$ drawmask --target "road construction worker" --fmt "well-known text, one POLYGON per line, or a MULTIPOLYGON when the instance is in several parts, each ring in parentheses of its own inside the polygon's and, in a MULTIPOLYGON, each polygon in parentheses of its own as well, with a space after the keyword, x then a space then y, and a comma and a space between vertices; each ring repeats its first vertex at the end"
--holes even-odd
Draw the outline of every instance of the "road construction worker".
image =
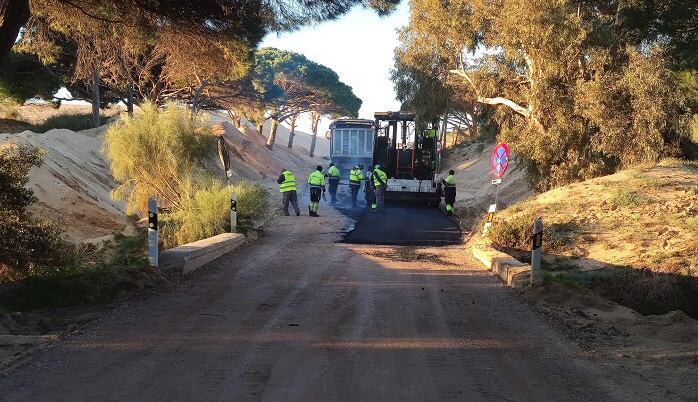
POLYGON ((341 172, 334 164, 330 162, 327 174, 329 187, 329 191, 331 198, 331 204, 335 204, 337 201, 336 195, 340 179, 341 172))
POLYGON ((454 211, 453 203, 455 203, 456 193, 456 184, 454 174, 456 173, 452 170, 449 170, 448 175, 445 179, 441 180, 444 187, 444 194, 446 206, 446 210, 448 215, 452 215, 454 211))
POLYGON ((351 192, 352 207, 357 207, 357 198, 361 185, 361 183, 364 179, 363 170, 363 166, 359 165, 353 167, 350 172, 349 179, 349 185, 351 192))
POLYGON ((287 217, 289 214, 289 202, 293 207, 297 217, 300 215, 300 210, 298 206, 297 197, 296 184, 294 175, 289 170, 283 169, 280 176, 278 177, 277 182, 279 185, 279 189, 283 196, 283 212, 287 217))
POLYGON ((384 204, 385 192, 387 188, 387 177, 386 173, 382 170, 380 165, 375 165, 372 175, 373 182, 375 191, 375 200, 372 205, 372 208, 374 212, 380 211, 384 209, 384 204))
POLYGON ((370 169, 366 172, 365 184, 364 188, 365 192, 366 208, 371 207, 375 202, 375 190, 373 185, 372 172, 370 169))
POLYGON ((309 175, 308 179, 308 183, 310 186, 310 196, 309 215, 317 217, 318 216, 319 203, 322 195, 325 191, 325 177, 322 173, 322 166, 317 166, 316 170, 309 175))

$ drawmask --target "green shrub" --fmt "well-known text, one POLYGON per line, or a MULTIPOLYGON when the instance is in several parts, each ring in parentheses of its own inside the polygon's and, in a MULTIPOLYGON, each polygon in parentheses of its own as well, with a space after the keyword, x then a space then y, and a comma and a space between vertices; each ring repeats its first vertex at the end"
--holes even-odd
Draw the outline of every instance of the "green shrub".
POLYGON ((647 202, 647 198, 633 190, 626 188, 620 190, 613 200, 614 204, 619 207, 631 207, 643 204, 647 202))
POLYGON ((271 208, 269 193, 261 185, 251 182, 241 181, 231 189, 237 193, 237 218, 238 222, 237 231, 243 233, 252 229, 263 220, 268 219, 271 208))
POLYGON ((145 104, 141 113, 132 118, 124 117, 108 129, 105 139, 105 152, 110 162, 113 176, 123 184, 113 192, 114 197, 126 201, 128 213, 144 211, 149 197, 155 197, 162 212, 159 216, 159 231, 162 247, 165 249, 213 236, 230 230, 229 216, 231 191, 236 191, 238 198, 238 231, 243 232, 252 229, 257 221, 268 213, 269 205, 267 192, 258 185, 242 181, 234 186, 227 186, 206 168, 215 157, 215 142, 208 122, 197 118, 184 106, 169 104, 166 109, 160 110, 149 104, 145 104))
MULTIPOLYGON (((66 129, 74 131, 79 131, 89 129, 94 127, 91 114, 64 114, 50 117, 42 123, 33 125, 30 130, 39 133, 43 133, 53 129, 66 129)), ((106 118, 102 115, 100 118, 100 124, 106 124, 106 118)))
POLYGON ((698 235, 698 217, 692 217, 686 219, 685 224, 687 227, 698 235))
POLYGON ((525 212, 505 220, 498 219, 495 215, 495 220, 489 232, 489 237, 496 246, 521 250, 529 250, 531 246, 532 227, 536 215, 531 212, 525 212))
POLYGON ((698 318, 698 279, 692 276, 663 273, 629 267, 623 267, 615 269, 611 275, 593 281, 589 284, 594 290, 620 304, 631 308, 644 315, 657 314, 664 314, 674 310, 680 310, 692 317, 698 318))
POLYGON ((203 167, 207 159, 212 158, 215 147, 214 137, 210 133, 210 124, 192 116, 190 111, 184 106, 169 104, 166 109, 160 110, 152 104, 144 104, 141 112, 133 117, 124 116, 106 131, 104 151, 111 166, 111 171, 115 179, 123 184, 113 192, 114 198, 126 201, 128 214, 146 211, 148 197, 156 197, 159 206, 172 209, 182 209, 185 200, 196 188, 196 183, 209 176, 203 167))
POLYGON ((236 192, 238 200, 237 218, 239 223, 235 231, 243 233, 253 229, 255 225, 268 214, 270 208, 268 192, 258 184, 243 181, 233 186, 225 186, 221 183, 213 181, 206 186, 197 190, 191 198, 185 200, 183 208, 162 215, 162 223, 159 231, 162 244, 164 249, 206 238, 230 231, 230 196, 232 191, 236 192))
POLYGON ((48 221, 36 221, 29 213, 28 208, 35 200, 32 191, 26 188, 29 169, 42 163, 40 151, 34 148, 12 144, 0 145, 0 278, 17 278, 32 272, 39 271, 62 263, 64 258, 64 250, 67 244, 61 239, 59 229, 48 221))
POLYGON ((134 236, 128 236, 118 233, 114 233, 114 240, 107 242, 101 247, 89 244, 66 244, 62 251, 63 258, 60 264, 29 272, 25 276, 11 280, 0 281, 0 310, 19 311, 100 304, 110 302, 123 291, 136 288, 143 288, 145 283, 151 282, 160 275, 149 267, 147 261, 147 232, 139 229, 134 236))
POLYGON ((18 120, 20 117, 20 113, 17 107, 17 103, 6 101, 0 101, 0 118, 5 119, 18 120))

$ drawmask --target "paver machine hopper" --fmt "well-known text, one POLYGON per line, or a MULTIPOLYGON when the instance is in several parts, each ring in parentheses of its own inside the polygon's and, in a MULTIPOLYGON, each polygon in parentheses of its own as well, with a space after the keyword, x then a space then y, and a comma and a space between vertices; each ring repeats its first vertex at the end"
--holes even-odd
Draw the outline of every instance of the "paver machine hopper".
POLYGON ((437 130, 432 128, 417 130, 414 123, 415 115, 411 113, 399 112, 375 112, 373 165, 380 164, 388 176, 386 199, 419 201, 435 206, 439 204, 441 195, 440 176, 436 172, 438 161, 437 145, 438 141, 437 130))

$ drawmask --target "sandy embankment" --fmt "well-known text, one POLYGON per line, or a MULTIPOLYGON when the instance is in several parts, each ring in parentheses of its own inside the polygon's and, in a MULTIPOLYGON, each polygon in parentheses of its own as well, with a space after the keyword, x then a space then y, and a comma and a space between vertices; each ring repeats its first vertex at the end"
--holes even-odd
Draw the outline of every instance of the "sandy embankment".
POLYGON ((123 229, 127 224, 123 211, 123 204, 110 199, 110 191, 117 186, 109 171, 109 167, 100 152, 102 145, 102 129, 94 129, 77 132, 64 129, 56 129, 40 134, 27 131, 16 134, 0 134, 0 143, 14 142, 40 148, 45 151, 43 166, 32 168, 29 174, 30 180, 28 186, 34 191, 37 201, 32 207, 32 211, 41 217, 59 220, 69 239, 77 241, 93 239, 110 234, 114 231, 123 229))
MULTIPOLYGON (((31 169, 29 186, 38 198, 31 210, 43 219, 53 218, 59 221, 69 239, 73 241, 95 240, 126 228, 127 222, 124 212, 124 204, 113 200, 109 194, 118 184, 111 175, 108 164, 101 152, 105 126, 99 128, 75 132, 64 129, 51 130, 45 133, 35 133, 28 131, 15 134, 0 134, 0 144, 12 142, 38 147, 46 151, 43 166, 31 169)), ((272 152, 265 147, 266 139, 253 129, 245 127, 243 131, 239 131, 226 121, 213 128, 216 134, 225 134, 227 146, 233 159, 232 164, 236 179, 246 179, 260 182, 271 188, 275 186, 275 180, 282 167, 294 170, 301 177, 316 164, 326 162, 319 157, 310 158, 302 140, 311 138, 308 134, 298 132, 296 139, 301 139, 293 149, 287 148, 288 129, 279 126, 279 143, 272 152)), ((319 138, 317 148, 319 156, 326 155, 329 141, 319 138)))

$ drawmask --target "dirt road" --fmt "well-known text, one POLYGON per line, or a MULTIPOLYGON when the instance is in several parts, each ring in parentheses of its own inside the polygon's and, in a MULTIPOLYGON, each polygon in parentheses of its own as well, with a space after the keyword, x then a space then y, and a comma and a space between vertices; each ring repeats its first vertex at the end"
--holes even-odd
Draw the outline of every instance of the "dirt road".
POLYGON ((649 387, 618 374, 601 370, 547 325, 539 315, 485 271, 470 266, 463 246, 421 247, 361 245, 337 242, 352 223, 345 215, 322 208, 320 218, 282 217, 266 237, 215 263, 168 294, 159 295, 136 305, 124 306, 0 380, 0 400, 130 400, 322 400, 468 400, 581 400, 645 400, 657 397, 649 387))

